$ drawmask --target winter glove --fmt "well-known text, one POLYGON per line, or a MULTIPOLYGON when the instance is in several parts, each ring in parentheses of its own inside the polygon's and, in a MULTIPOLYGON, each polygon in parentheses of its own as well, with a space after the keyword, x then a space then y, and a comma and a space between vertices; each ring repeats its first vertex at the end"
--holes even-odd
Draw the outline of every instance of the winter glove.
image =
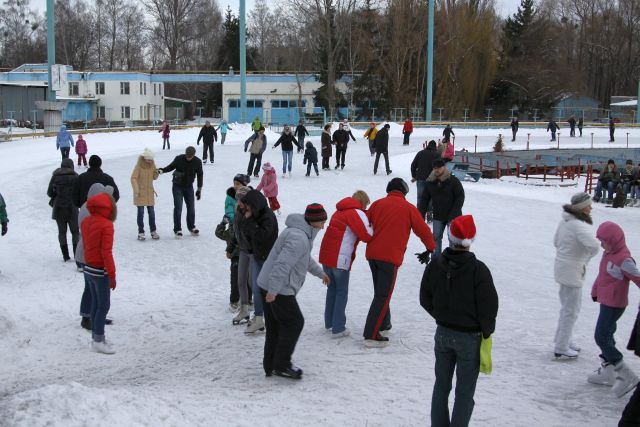
POLYGON ((195 194, 196 195, 196 199, 199 200, 201 199, 201 189, 198 189, 195 194))
POLYGON ((432 252, 428 250, 421 253, 416 253, 415 256, 416 254, 418 261, 422 264, 424 264, 428 263, 432 252))
POLYGON ((162 170, 161 168, 157 170, 159 174, 163 174, 164 173, 163 168, 162 170))
POLYGON ((226 215, 224 215, 222 219, 222 223, 226 225, 227 224, 231 221, 230 220, 228 216, 226 215))
POLYGON ((3 236, 7 234, 8 228, 8 224, 7 222, 3 222, 1 225, 1 235, 3 236))
MULTIPOLYGON (((593 302, 597 302, 597 297, 595 296, 593 296, 591 297, 593 302)), ((4 228, 3 229, 4 231, 4 228)))
POLYGON ((116 288, 116 282, 115 278, 111 278, 110 276, 109 281, 109 286, 111 290, 115 290, 116 288))
POLYGON ((302 148, 298 148, 297 153, 300 153, 304 150, 302 148))

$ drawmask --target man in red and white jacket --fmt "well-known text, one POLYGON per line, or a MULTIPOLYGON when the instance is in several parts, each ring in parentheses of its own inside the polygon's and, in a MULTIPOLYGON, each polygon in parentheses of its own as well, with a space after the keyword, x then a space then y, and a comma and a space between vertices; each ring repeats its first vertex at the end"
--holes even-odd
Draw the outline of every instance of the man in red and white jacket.
POLYGON ((400 178, 393 178, 387 185, 387 196, 374 202, 367 213, 375 234, 367 246, 366 257, 369 262, 372 273, 374 286, 374 297, 369 310, 364 331, 365 345, 369 347, 380 347, 388 345, 388 338, 380 334, 391 328, 389 308, 389 303, 394 287, 398 268, 402 264, 411 230, 421 239, 427 250, 417 258, 422 262, 427 262, 429 255, 435 248, 435 242, 431 231, 416 207, 404 198, 409 190, 407 183, 400 178))
POLYGON ((329 226, 323 238, 320 249, 319 261, 323 265, 323 269, 330 279, 327 291, 325 310, 325 329, 332 329, 332 338, 347 337, 350 333, 346 326, 346 317, 345 312, 348 296, 348 290, 350 271, 351 267, 359 241, 370 242, 373 232, 366 215, 365 210, 370 202, 368 195, 363 191, 358 191, 351 197, 344 198, 336 204, 337 211, 331 218, 329 226))

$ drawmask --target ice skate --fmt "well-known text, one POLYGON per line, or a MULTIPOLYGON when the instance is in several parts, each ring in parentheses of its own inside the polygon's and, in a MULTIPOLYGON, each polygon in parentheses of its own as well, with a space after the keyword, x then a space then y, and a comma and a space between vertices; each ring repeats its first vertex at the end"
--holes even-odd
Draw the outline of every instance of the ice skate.
POLYGON ((146 240, 145 233, 138 233, 137 239, 140 241, 142 241, 146 240))
POLYGON ((388 346, 389 342, 388 338, 378 334, 375 338, 371 339, 365 339, 364 344, 365 348, 382 348, 388 346))
POLYGON ((274 370, 273 373, 274 374, 281 377, 298 380, 302 379, 302 375, 303 373, 302 369, 296 367, 292 365, 292 366, 283 370, 274 370))
POLYGON ((157 232, 156 231, 152 231, 151 234, 151 238, 154 240, 159 240, 160 238, 157 232))
POLYGON ((348 337, 350 334, 351 333, 349 329, 345 329, 344 331, 337 333, 332 333, 331 337, 334 339, 348 337))
POLYGON ((249 306, 247 305, 242 305, 239 311, 236 316, 232 319, 232 324, 234 325, 238 325, 246 323, 248 323, 250 316, 249 306))
POLYGON ((612 390, 616 397, 620 398, 636 387, 636 386, 640 380, 636 375, 624 362, 625 361, 620 361, 614 368, 615 377, 615 381, 613 385, 612 390))
POLYGON ((264 331, 265 327, 264 326, 264 321, 263 316, 254 316, 254 317, 248 325, 245 331, 245 334, 253 334, 259 331, 264 331))
POLYGON ((105 341, 100 342, 94 341, 92 341, 91 346, 92 351, 103 354, 115 354, 115 351, 110 344, 105 341))
POLYGON ((194 229, 189 230, 191 235, 194 236, 199 236, 199 230, 196 228, 192 228, 194 229))
POLYGON ((608 363, 601 359, 602 361, 600 366, 598 369, 588 376, 587 381, 590 383, 600 385, 605 385, 610 387, 614 385, 615 379, 615 375, 614 366, 608 363))
POLYGON ((569 348, 568 348, 564 350, 560 350, 556 349, 554 352, 554 355, 557 361, 558 360, 576 360, 579 354, 578 352, 569 348))
POLYGON ((239 307, 239 303, 235 302, 231 302, 233 303, 230 303, 228 308, 231 313, 235 313, 238 311, 239 307))
POLYGON ((174 232, 175 238, 180 239, 184 236, 183 235, 182 231, 176 231, 174 232))

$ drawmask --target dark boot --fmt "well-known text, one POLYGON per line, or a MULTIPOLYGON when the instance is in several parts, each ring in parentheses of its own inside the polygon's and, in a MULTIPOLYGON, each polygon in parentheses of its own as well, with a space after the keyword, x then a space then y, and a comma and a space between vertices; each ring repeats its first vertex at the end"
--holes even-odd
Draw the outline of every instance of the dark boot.
POLYGON ((67 243, 63 245, 60 245, 61 250, 63 257, 64 262, 69 261, 70 259, 68 247, 67 243))
POLYGON ((92 330, 90 318, 86 317, 82 317, 81 323, 81 327, 90 331, 92 330))

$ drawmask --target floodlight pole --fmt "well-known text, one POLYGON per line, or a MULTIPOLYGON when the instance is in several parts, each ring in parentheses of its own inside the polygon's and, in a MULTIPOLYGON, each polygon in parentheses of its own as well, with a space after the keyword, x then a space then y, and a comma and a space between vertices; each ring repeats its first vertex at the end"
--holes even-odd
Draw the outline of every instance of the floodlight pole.
POLYGON ((52 67, 55 62, 55 23, 54 0, 47 0, 47 49, 48 71, 48 101, 56 101, 56 94, 52 85, 52 67))
POLYGON ((239 0, 239 23, 240 27, 239 31, 240 37, 239 43, 240 61, 240 123, 247 123, 247 110, 246 87, 246 36, 245 13, 245 0, 239 0))
POLYGON ((427 67, 426 97, 425 122, 432 122, 432 98, 433 76, 433 67, 434 21, 435 7, 434 9, 435 0, 429 0, 428 5, 428 36, 427 67))
POLYGON ((640 80, 639 78, 638 87, 638 95, 636 103, 636 124, 639 124, 640 126, 640 80))

